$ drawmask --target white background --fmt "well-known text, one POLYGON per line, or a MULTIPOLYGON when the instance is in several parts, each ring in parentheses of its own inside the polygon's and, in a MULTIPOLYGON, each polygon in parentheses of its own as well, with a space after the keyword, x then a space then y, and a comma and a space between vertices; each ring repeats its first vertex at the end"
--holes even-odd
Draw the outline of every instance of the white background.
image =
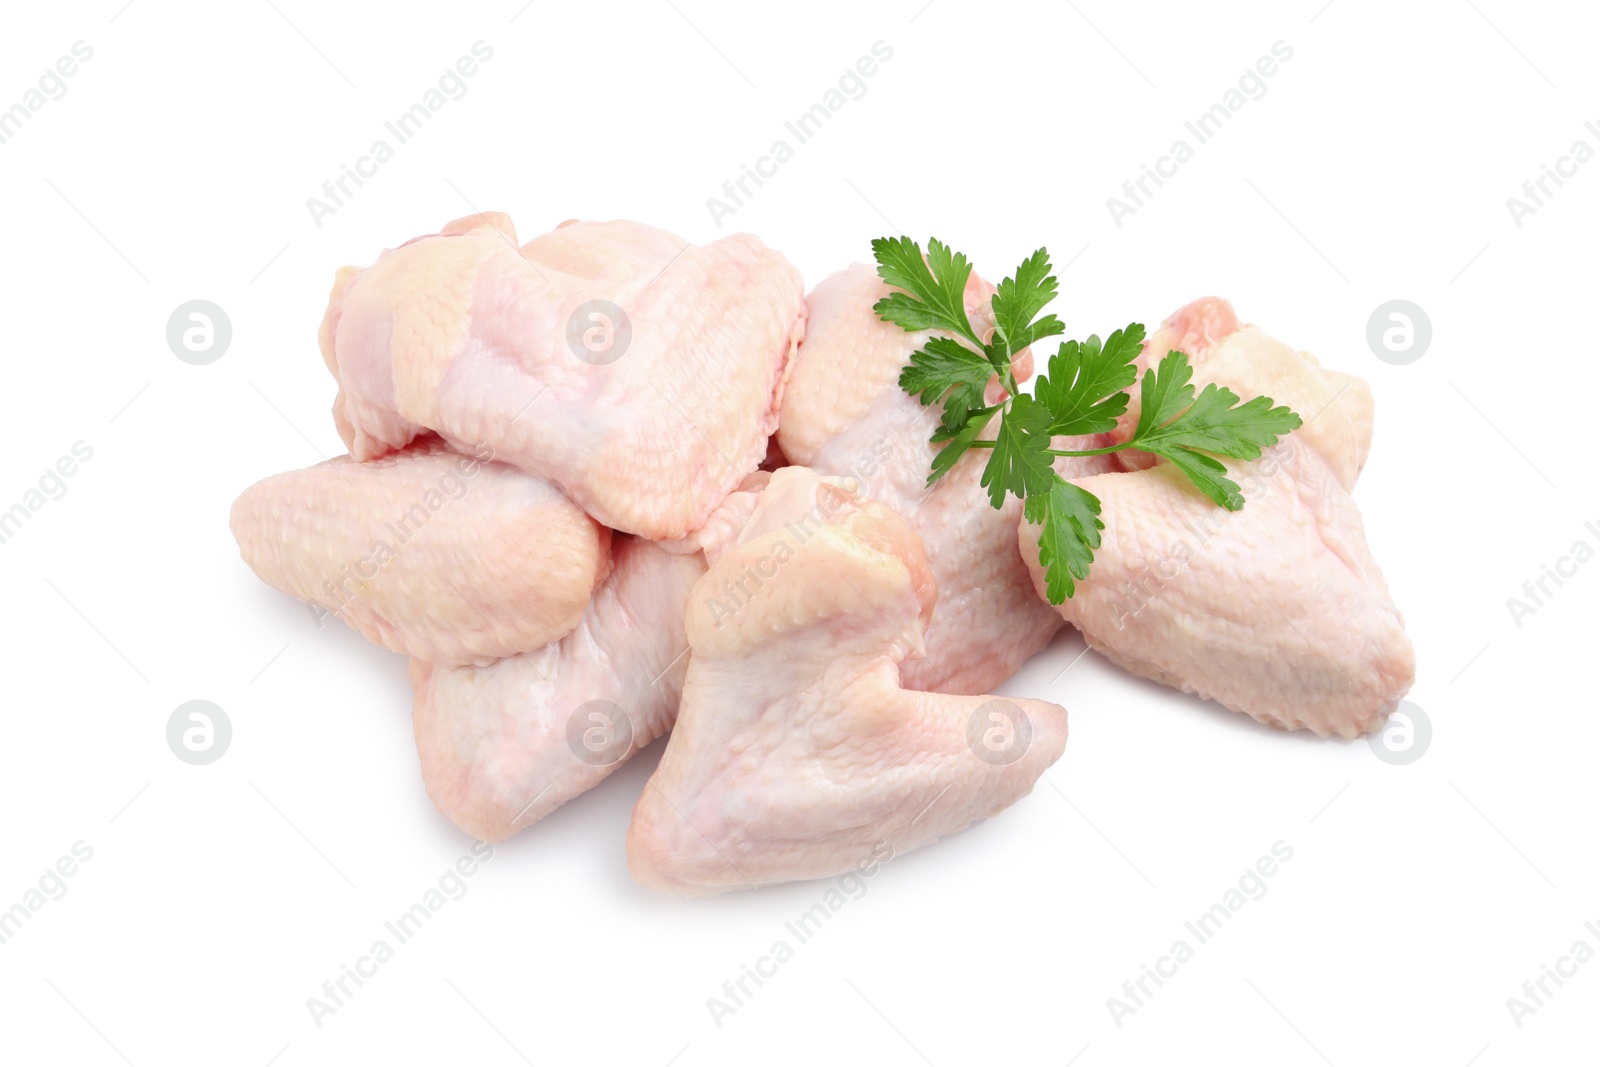
POLYGON ((0 152, 7 349, 0 510, 81 439, 94 455, 1 551, 9 705, 0 771, 0 909, 13 904, 80 839, 94 856, 0 953, 0 1061, 89 1064, 602 1063, 1166 1064, 1569 1064, 1593 1058, 1600 961, 1587 965, 1518 1029, 1505 1003, 1599 921, 1593 670, 1600 563, 1589 564, 1518 628, 1505 602, 1600 521, 1593 466, 1596 161, 1517 228, 1505 201, 1600 119, 1592 7, 1482 0, 1123 4, 901 3, 369 4, 108 0, 14 9, 0 38, 0 107, 13 103, 78 39, 95 54, 0 152), (624 827, 657 749, 503 847, 426 929, 318 1029, 305 1005, 471 846, 425 799, 412 744, 405 662, 265 587, 240 562, 226 525, 230 500, 254 479, 341 452, 314 333, 334 270, 477 209, 509 211, 525 239, 568 218, 640 218, 701 242, 746 228, 792 258, 811 285, 888 233, 941 236, 995 279, 1042 243, 1055 254, 1069 336, 1159 319, 1194 296, 1218 292, 1271 333, 1373 382, 1379 429, 1356 499, 1419 653, 1414 700, 1433 720, 1433 745, 1414 765, 1387 766, 1366 745, 1283 734, 1110 668, 1067 634, 1002 690, 1062 702, 1071 712, 1068 752, 1025 801, 973 830, 891 863, 737 1013, 715 1026, 705 1004, 824 893, 814 882, 685 903, 635 886, 624 865, 624 827), (480 38, 495 54, 430 124, 319 229, 304 204, 480 38), (894 57, 720 232, 705 203, 881 39, 894 57), (1294 57, 1145 207, 1116 227, 1105 203, 1281 39, 1294 57), (1106 1005, 1280 839, 1295 854, 1229 925, 1120 1028, 1106 1005), (1394 297, 1418 302, 1433 321, 1432 347, 1408 367, 1380 363, 1364 339, 1372 309, 1394 297), (195 697, 225 708, 235 737, 219 763, 191 768, 166 748, 167 716, 195 697), (181 364, 164 342, 168 314, 195 297, 225 308, 235 337, 214 365, 181 364))

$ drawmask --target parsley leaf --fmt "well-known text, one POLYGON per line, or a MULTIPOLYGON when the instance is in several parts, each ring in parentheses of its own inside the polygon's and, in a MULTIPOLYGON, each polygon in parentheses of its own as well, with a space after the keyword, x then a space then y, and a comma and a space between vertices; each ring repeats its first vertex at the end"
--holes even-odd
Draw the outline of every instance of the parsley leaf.
POLYGON ((1065 326, 1053 313, 1035 321, 1039 312, 1057 296, 1057 279, 1053 276, 1047 250, 1041 247, 1019 266, 1013 276, 1002 280, 991 300, 995 318, 995 334, 989 345, 989 358, 1005 376, 1012 356, 1037 341, 1064 332, 1065 326))
POLYGON ((1052 604, 1060 604, 1075 593, 1074 577, 1080 581, 1088 577, 1094 550, 1100 547, 1103 524, 1100 518, 1101 502, 1093 494, 1056 475, 1048 492, 1029 496, 1024 502, 1024 517, 1031 523, 1042 524, 1039 559, 1045 573, 1047 598, 1052 604))
POLYGON ((1134 362, 1139 354, 1144 337, 1144 327, 1137 323, 1111 334, 1102 348, 1098 335, 1091 335, 1085 342, 1064 341, 1049 361, 1046 375, 1038 380, 1033 395, 1051 411, 1053 418, 1050 430, 1052 435, 1075 436, 1108 432, 1116 427, 1116 421, 1126 410, 1129 400, 1126 389, 1134 383, 1137 373, 1134 362))
POLYGON ((966 312, 965 293, 973 269, 965 256, 932 239, 926 260, 918 243, 904 236, 872 241, 880 277, 898 290, 874 303, 876 314, 908 331, 943 330, 913 353, 898 382, 925 407, 943 398, 944 413, 929 443, 945 446, 931 460, 928 484, 936 482, 973 449, 992 449, 979 481, 997 510, 1010 494, 1022 499, 1025 518, 1040 527, 1040 557, 1050 603, 1063 603, 1087 577, 1104 528, 1099 499, 1054 472, 1054 457, 1103 454, 1132 447, 1163 456, 1208 498, 1231 511, 1243 508, 1245 501, 1219 457, 1248 460, 1302 424, 1299 415, 1263 396, 1242 404, 1234 391, 1212 384, 1197 393, 1187 355, 1174 350, 1139 377, 1136 362, 1145 339, 1144 326, 1135 323, 1108 336, 1061 343, 1031 395, 1019 393, 1010 363, 1017 352, 1042 339, 1065 331, 1055 314, 1040 314, 1059 292, 1046 249, 1040 248, 997 286, 991 301, 995 327, 987 344, 977 335, 966 312), (1052 439, 1110 432, 1127 410, 1134 382, 1140 386, 1141 414, 1131 439, 1095 450, 1052 449, 1052 439), (996 405, 983 405, 989 380, 997 374, 1008 394, 996 405), (992 441, 980 436, 998 414, 1000 422, 992 441))
POLYGON ((873 309, 880 317, 912 332, 928 329, 942 329, 961 334, 981 346, 969 322, 965 307, 965 289, 972 268, 963 254, 955 253, 937 240, 930 240, 928 258, 924 260, 920 246, 908 237, 875 239, 872 244, 879 275, 889 284, 905 291, 891 294, 875 302, 873 309))
MULTIPOLYGON (((1257 397, 1243 404, 1231 389, 1208 383, 1196 398, 1193 385, 1185 385, 1175 396, 1162 397, 1163 412, 1152 418, 1148 409, 1143 410, 1133 439, 1144 442, 1142 448, 1162 442, 1241 459, 1255 459, 1279 438, 1302 425, 1300 417, 1286 407, 1275 406, 1269 397, 1257 397), (1183 412, 1175 418, 1170 413, 1176 408, 1183 412)), ((1186 382, 1192 374, 1185 354, 1171 351, 1156 370, 1146 374, 1141 386, 1142 396, 1160 392, 1159 375, 1176 375, 1186 382)))
POLYGON ((957 437, 966 426, 984 412, 994 410, 974 406, 982 403, 983 389, 966 389, 954 390, 946 401, 940 424, 930 439, 930 443, 937 443, 957 437))
POLYGON ((918 397, 923 406, 930 405, 951 389, 957 390, 946 407, 947 416, 953 404, 959 409, 982 407, 984 389, 995 372, 987 360, 953 338, 933 336, 924 346, 913 353, 911 361, 902 371, 898 382, 903 390, 918 397))
MULTIPOLYGON (((998 373, 1013 388, 1008 356, 1002 369, 996 365, 993 348, 980 341, 967 315, 965 299, 972 268, 965 256, 932 239, 926 261, 919 245, 908 237, 875 239, 873 247, 880 277, 900 290, 875 302, 873 310, 882 318, 910 331, 939 330, 958 336, 934 336, 915 352, 899 377, 900 386, 927 406, 944 397, 944 406, 940 424, 930 441, 935 444, 949 442, 931 467, 929 483, 944 475, 973 445, 996 408, 983 406, 988 381, 998 373)), ((1040 279, 1030 284, 1054 286, 1054 279, 1040 279)), ((1042 260, 1044 274, 1048 274, 1048 258, 1042 260)))
POLYGON ((931 485, 950 470, 973 446, 979 435, 989 422, 995 409, 989 409, 971 415, 963 426, 941 438, 945 431, 943 427, 934 434, 934 442, 944 441, 946 446, 936 454, 932 462, 927 484, 931 485))
POLYGON ((988 489, 991 503, 997 509, 1002 507, 1008 492, 1022 498, 1048 490, 1055 475, 1052 467, 1053 459, 1050 454, 1049 411, 1026 394, 1012 398, 993 443, 993 451, 979 484, 988 489))
POLYGON ((1245 505, 1237 484, 1225 476, 1226 469, 1213 455, 1249 460, 1259 457, 1262 449, 1303 424, 1299 416, 1285 406, 1275 406, 1269 397, 1258 397, 1241 404, 1235 392, 1210 383, 1196 396, 1187 355, 1172 350, 1155 369, 1148 370, 1140 382, 1142 408, 1138 425, 1127 446, 1152 452, 1173 462, 1209 499, 1230 510, 1238 511, 1245 505))
POLYGON ((1231 511, 1241 511, 1245 502, 1239 486, 1226 475, 1226 467, 1213 457, 1181 447, 1176 447, 1158 452, 1186 475, 1190 481, 1215 503, 1231 511))
POLYGON ((1141 401, 1141 413, 1135 437, 1141 437, 1155 428, 1171 421, 1193 402, 1192 369, 1183 353, 1171 350, 1161 361, 1158 367, 1147 371, 1140 383, 1141 401))

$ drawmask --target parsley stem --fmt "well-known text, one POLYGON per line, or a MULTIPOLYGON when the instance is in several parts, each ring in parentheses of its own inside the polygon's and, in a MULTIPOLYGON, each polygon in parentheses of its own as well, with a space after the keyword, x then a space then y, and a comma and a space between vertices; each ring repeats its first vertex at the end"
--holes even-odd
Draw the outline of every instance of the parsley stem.
POLYGON ((1014 397, 1020 392, 1019 386, 1015 378, 1012 363, 1014 355, 1009 339, 998 325, 995 328, 995 333, 1004 343, 1003 363, 1001 365, 1004 375, 1002 384, 1006 386, 1009 396, 1014 397))
POLYGON ((1068 457, 1082 457, 1109 454, 1135 445, 1135 441, 1128 441, 1096 449, 1084 450, 1068 450, 1048 449, 1044 450, 1049 455, 1068 457))
MULTIPOLYGON (((1134 446, 1136 442, 1130 441, 1090 450, 1071 450, 1049 449, 1044 450, 1046 454, 1063 457, 1081 457, 1108 454, 1134 446)), ((973 448, 995 448, 995 442, 991 440, 973 440, 968 447, 973 448)))
POLYGON ((1108 445, 1104 448, 1046 448, 1045 453, 1051 456, 1104 456, 1111 453, 1119 453, 1125 448, 1133 448, 1137 444, 1133 442, 1123 442, 1122 445, 1108 445))

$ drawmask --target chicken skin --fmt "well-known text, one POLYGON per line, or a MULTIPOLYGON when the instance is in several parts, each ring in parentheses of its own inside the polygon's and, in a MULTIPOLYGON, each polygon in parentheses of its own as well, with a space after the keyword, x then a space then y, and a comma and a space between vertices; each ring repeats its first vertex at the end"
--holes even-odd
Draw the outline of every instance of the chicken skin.
MULTIPOLYGON (((925 407, 898 385, 899 374, 933 332, 910 333, 874 314, 872 304, 892 291, 869 266, 856 264, 821 281, 808 297, 808 324, 782 405, 778 439, 787 459, 824 475, 853 480, 863 494, 892 508, 919 534, 937 585, 938 599, 925 635, 925 657, 904 664, 901 679, 908 689, 967 694, 989 692, 1045 646, 1063 623, 1053 610, 1039 601, 1015 543, 1022 503, 1012 496, 996 511, 979 483, 989 453, 973 450, 932 487, 926 481, 939 447, 928 443, 940 420, 940 406, 925 407)), ((968 316, 980 334, 992 327, 991 286, 973 274, 966 293, 968 316)), ((1106 456, 1065 460, 1066 470, 1085 475, 1116 468, 1113 458, 1106 456)), ((1019 381, 1031 375, 1032 355, 1024 351, 1014 363, 1019 381)))
POLYGON ((899 664, 919 652, 938 594, 917 534, 889 508, 830 484, 802 467, 776 471, 736 542, 728 547, 691 592, 686 627, 691 653, 678 720, 662 760, 636 806, 628 837, 629 866, 641 884, 692 896, 841 873, 872 857, 902 854, 999 812, 1023 796, 1065 749, 1066 711, 1045 701, 918 693, 901 687, 899 664))
MULTIPOLYGON (((1304 421, 1299 438, 1325 458, 1347 492, 1352 490, 1369 452, 1374 423, 1374 401, 1369 385, 1359 377, 1322 368, 1315 358, 1267 335, 1257 326, 1240 323, 1232 305, 1224 299, 1207 296, 1182 307, 1146 340, 1136 364, 1141 374, 1173 349, 1188 354, 1197 390, 1210 382, 1230 388, 1245 402, 1263 394, 1299 413, 1304 421)), ((1131 389, 1128 411, 1119 421, 1119 440, 1129 437, 1140 415, 1140 391, 1131 389)), ((1152 465, 1154 456, 1127 452, 1119 453, 1129 469, 1152 465)))
POLYGON ((442 667, 414 659, 410 673, 416 691, 413 722, 425 786, 436 807, 465 832, 486 841, 502 841, 598 783, 641 748, 667 731, 675 719, 688 658, 683 619, 690 589, 706 570, 702 556, 670 554, 655 543, 619 536, 612 573, 595 594, 576 629, 556 644, 480 667, 442 667))
POLYGON ((340 387, 333 414, 353 457, 365 461, 399 448, 427 429, 454 443, 486 444, 501 461, 554 484, 603 525, 654 540, 677 538, 692 530, 764 459, 777 417, 788 361, 804 329, 803 286, 794 267, 751 235, 736 235, 697 247, 663 231, 634 222, 568 222, 518 249, 508 217, 479 214, 385 252, 370 268, 339 271, 320 333, 323 356, 340 387))
POLYGON ((373 642, 397 652, 439 663, 480 664, 536 649, 565 635, 577 625, 593 590, 609 568, 611 531, 593 521, 549 483, 494 461, 455 452, 431 437, 389 456, 361 464, 344 455, 306 469, 272 476, 248 488, 233 505, 230 526, 246 563, 271 586, 338 616, 373 642))
MULTIPOLYGON (((1414 651, 1367 541, 1359 510, 1347 491, 1365 460, 1372 424, 1370 394, 1361 381, 1321 371, 1314 360, 1239 323, 1226 302, 1205 299, 1180 310, 1147 343, 1141 364, 1185 343, 1198 352, 1196 377, 1233 389, 1242 399, 1262 395, 1300 405, 1305 424, 1253 462, 1225 461, 1246 502, 1238 513, 1218 508, 1166 460, 1132 471, 1068 478, 1100 499, 1105 528, 1088 577, 1058 609, 1108 659, 1139 675, 1198 694, 1271 725, 1351 738, 1378 726, 1415 679, 1414 651)), ((1046 585, 1038 559, 1039 529, 1024 522, 1019 531, 1021 549, 1041 598, 1046 585)))

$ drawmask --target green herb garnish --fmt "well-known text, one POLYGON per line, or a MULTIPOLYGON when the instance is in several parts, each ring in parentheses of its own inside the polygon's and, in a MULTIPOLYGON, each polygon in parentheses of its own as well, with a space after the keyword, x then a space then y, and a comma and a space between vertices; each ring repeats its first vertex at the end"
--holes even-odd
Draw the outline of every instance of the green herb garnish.
POLYGON ((872 245, 880 276, 897 291, 875 303, 875 313, 908 331, 941 330, 913 354, 898 383, 925 406, 943 400, 943 416, 930 441, 944 445, 932 461, 929 484, 946 474, 970 449, 991 449, 980 483, 997 509, 1010 493, 1023 501, 1026 520, 1041 525, 1040 557, 1050 602, 1061 604, 1088 575, 1103 527, 1100 500, 1053 470, 1054 457, 1099 455, 1129 448, 1151 452, 1168 460, 1213 502, 1234 512, 1245 506, 1243 497, 1217 456, 1250 461, 1302 423, 1299 415, 1263 396, 1243 403, 1232 390, 1209 383, 1197 395, 1187 355, 1173 350, 1140 377, 1134 364, 1146 334, 1137 322, 1108 336, 1061 342, 1031 395, 1021 393, 1010 366, 1016 353, 1038 341, 1065 331, 1055 314, 1039 315, 1058 293, 1047 250, 1040 248, 999 284, 991 300, 995 326, 987 341, 976 332, 966 313, 964 295, 972 268, 965 256, 932 239, 926 259, 916 241, 902 237, 876 239, 872 245), (1090 451, 1051 448, 1054 437, 1107 433, 1127 411, 1130 388, 1139 382, 1141 415, 1129 440, 1090 451), (998 405, 984 405, 986 386, 997 375, 1008 394, 998 405), (979 436, 998 415, 1001 422, 991 440, 979 436))

